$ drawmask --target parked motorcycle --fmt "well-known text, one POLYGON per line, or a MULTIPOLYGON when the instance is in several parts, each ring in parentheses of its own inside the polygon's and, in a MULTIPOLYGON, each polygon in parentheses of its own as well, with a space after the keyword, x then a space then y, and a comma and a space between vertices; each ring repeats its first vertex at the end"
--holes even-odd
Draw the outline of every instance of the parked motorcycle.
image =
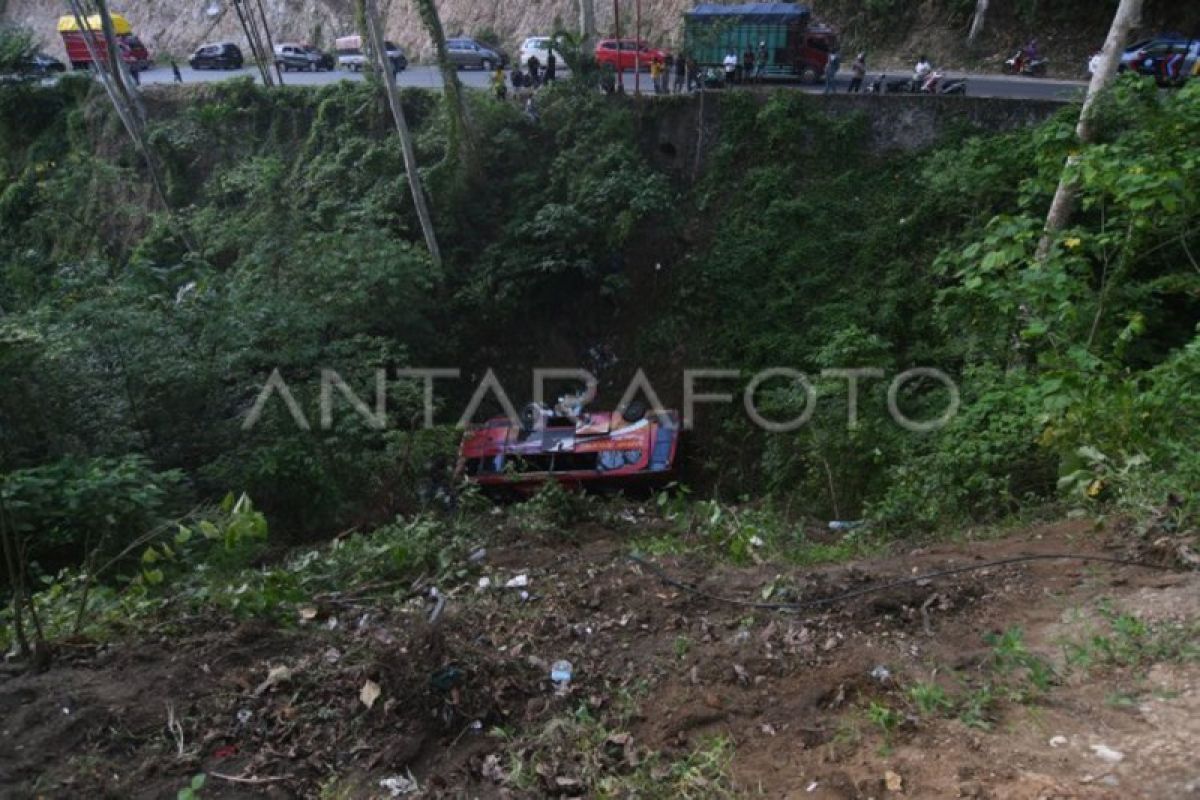
POLYGON ((886 81, 886 76, 882 76, 872 87, 871 92, 878 92, 877 86, 881 86, 886 93, 902 93, 944 95, 966 95, 967 79, 965 78, 947 80, 943 72, 935 70, 922 79, 915 77, 886 81))
POLYGON ((1039 77, 1044 77, 1047 72, 1049 60, 1042 57, 1028 58, 1023 51, 1018 51, 1003 63, 1003 73, 1011 75, 1018 74, 1039 77))
POLYGON ((938 93, 945 95, 966 95, 967 91, 967 78, 950 80, 941 85, 938 93))

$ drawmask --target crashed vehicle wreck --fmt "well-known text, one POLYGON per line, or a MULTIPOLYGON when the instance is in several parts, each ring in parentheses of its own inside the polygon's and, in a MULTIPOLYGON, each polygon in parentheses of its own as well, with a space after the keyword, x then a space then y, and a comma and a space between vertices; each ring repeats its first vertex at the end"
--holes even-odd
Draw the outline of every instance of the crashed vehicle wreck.
POLYGON ((650 412, 644 403, 636 400, 615 412, 590 412, 560 404, 553 408, 533 402, 523 408, 518 424, 508 417, 497 417, 467 429, 462 441, 457 472, 481 486, 530 492, 549 480, 576 486, 616 486, 652 483, 668 478, 674 472, 680 428, 679 417, 676 411, 650 412))

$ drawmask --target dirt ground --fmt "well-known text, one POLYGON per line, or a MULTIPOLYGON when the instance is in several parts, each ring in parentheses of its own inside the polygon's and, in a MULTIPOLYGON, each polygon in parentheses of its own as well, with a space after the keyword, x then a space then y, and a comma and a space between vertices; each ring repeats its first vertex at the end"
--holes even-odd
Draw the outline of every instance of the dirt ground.
MULTIPOLYGON (((627 558, 630 530, 588 525, 570 535, 499 533, 453 586, 440 587, 448 600, 436 624, 427 623, 428 601, 378 599, 364 587, 298 610, 291 626, 205 618, 168 621, 139 640, 65 646, 49 672, 0 677, 0 790, 4 797, 172 798, 198 772, 208 774, 198 798, 658 796, 802 798, 1200 798, 1200 662, 1139 651, 1124 662, 1068 663, 1069 643, 1087 643, 1119 612, 1135 615, 1153 627, 1200 619, 1200 574, 1071 561, 1031 561, 890 589, 805 613, 784 613, 725 603, 669 585, 627 558), (1034 691, 1026 660, 1013 667, 984 636, 1018 629, 1023 649, 1051 667, 1050 685, 1034 691), (721 741, 729 755, 717 775, 684 780, 679 763, 721 741), (913 700, 913 686, 942 687, 956 709, 922 710, 913 700), (572 682, 556 692, 548 674, 557 658, 572 662, 572 682), (525 587, 504 585, 523 574, 525 587)), ((668 573, 714 594, 747 601, 814 598, 926 572, 1022 554, 1063 552, 1124 555, 1106 544, 1113 536, 1078 520, 1033 528, 1000 539, 937 545, 877 559, 815 569, 767 563, 740 568, 687 554, 652 558, 668 573)))

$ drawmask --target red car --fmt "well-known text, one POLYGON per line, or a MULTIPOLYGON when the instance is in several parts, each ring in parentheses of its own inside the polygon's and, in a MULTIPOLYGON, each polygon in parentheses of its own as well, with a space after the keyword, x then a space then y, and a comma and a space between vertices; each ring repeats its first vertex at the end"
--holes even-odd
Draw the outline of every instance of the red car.
POLYGON ((660 49, 649 46, 646 42, 633 39, 605 39, 598 42, 595 51, 596 62, 601 66, 607 64, 620 71, 631 71, 639 66, 644 70, 649 70, 651 63, 655 60, 665 60, 666 52, 660 49))
POLYGON ((677 412, 648 413, 645 405, 635 400, 620 412, 584 412, 575 417, 558 416, 555 411, 533 403, 522 412, 520 424, 499 416, 467 430, 461 443, 458 470, 471 481, 485 486, 504 487, 529 493, 548 480, 577 485, 604 485, 640 483, 665 479, 674 471, 680 426, 677 412))

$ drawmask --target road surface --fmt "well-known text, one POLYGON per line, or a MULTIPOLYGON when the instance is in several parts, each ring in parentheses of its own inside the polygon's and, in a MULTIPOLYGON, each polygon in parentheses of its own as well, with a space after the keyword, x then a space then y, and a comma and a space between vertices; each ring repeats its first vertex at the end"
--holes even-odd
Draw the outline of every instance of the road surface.
MULTIPOLYGON (((968 77, 968 94, 972 96, 1023 99, 1071 100, 1081 97, 1086 87, 1086 82, 971 73, 968 77)), ((286 85, 325 85, 344 80, 362 81, 362 74, 336 70, 329 72, 284 72, 283 77, 286 85)), ((412 67, 397 75, 400 87, 441 88, 441 77, 436 67, 420 65, 412 67)), ((184 83, 211 82, 242 76, 258 77, 258 69, 195 71, 181 64, 180 68, 184 83)), ((486 89, 490 84, 490 74, 480 70, 464 70, 459 72, 460 80, 469 88, 486 89)), ((173 83, 171 68, 160 66, 142 73, 141 78, 143 84, 173 83)), ((802 85, 794 81, 771 80, 766 83, 814 93, 822 92, 822 87, 802 85)), ((638 81, 642 92, 652 93, 649 75, 643 73, 638 81)), ((635 90, 635 76, 627 72, 623 78, 627 93, 635 90)), ((849 82, 849 75, 843 75, 836 81, 837 91, 844 92, 849 82)), ((948 78, 962 77, 961 73, 947 73, 948 78)), ((868 76, 867 85, 878 75, 874 73, 868 76)), ((905 77, 902 73, 896 72, 891 78, 905 77)))

